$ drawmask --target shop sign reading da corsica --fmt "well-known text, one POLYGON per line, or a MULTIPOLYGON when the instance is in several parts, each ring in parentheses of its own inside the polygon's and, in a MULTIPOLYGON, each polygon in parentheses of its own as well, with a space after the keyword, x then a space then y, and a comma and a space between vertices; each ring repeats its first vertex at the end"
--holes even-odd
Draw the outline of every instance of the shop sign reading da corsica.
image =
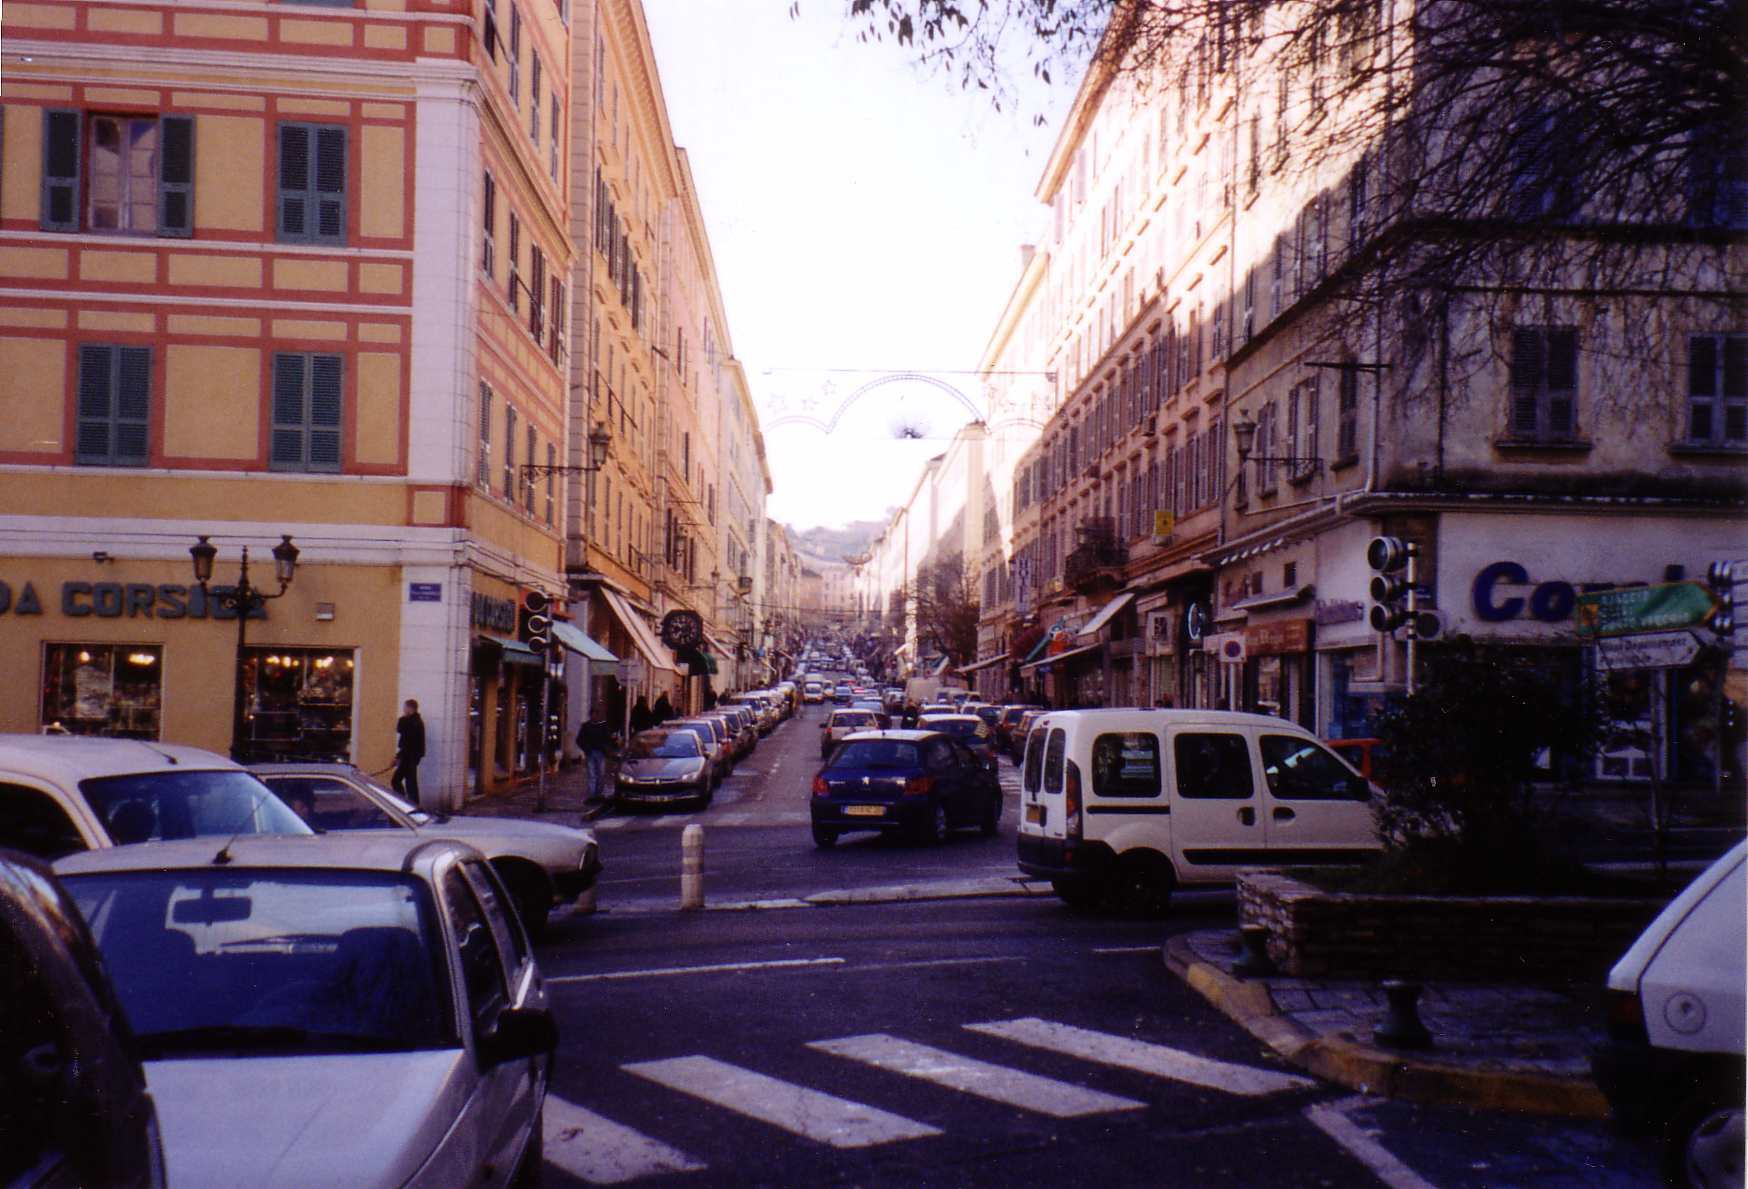
MULTIPOLYGON (((169 620, 184 618, 226 620, 236 618, 236 609, 223 606, 220 598, 233 592, 231 586, 213 585, 206 589, 178 584, 162 584, 68 581, 60 585, 59 613, 69 618, 151 618, 169 620)), ((45 612, 42 601, 33 583, 26 580, 19 589, 0 579, 0 615, 39 616, 45 612)), ((266 619, 265 604, 252 608, 249 618, 266 619)))

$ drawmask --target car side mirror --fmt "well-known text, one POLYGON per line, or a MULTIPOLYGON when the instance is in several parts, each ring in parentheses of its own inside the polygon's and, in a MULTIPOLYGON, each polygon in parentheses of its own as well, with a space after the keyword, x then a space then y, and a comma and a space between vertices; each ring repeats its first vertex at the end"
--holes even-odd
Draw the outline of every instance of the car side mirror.
POLYGON ((479 1046, 481 1063, 487 1067, 551 1053, 558 1044, 558 1028, 554 1017, 548 1010, 534 1008, 512 1008, 501 1011, 492 1029, 481 1038, 479 1046))

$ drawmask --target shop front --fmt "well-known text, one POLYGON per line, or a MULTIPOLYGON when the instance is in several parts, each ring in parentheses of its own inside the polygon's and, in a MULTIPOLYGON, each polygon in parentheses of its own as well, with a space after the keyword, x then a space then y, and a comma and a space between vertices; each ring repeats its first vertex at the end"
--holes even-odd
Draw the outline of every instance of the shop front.
POLYGON ((476 574, 469 617, 473 631, 469 670, 468 717, 468 787, 473 795, 488 795, 536 768, 540 751, 540 730, 543 708, 549 705, 547 659, 516 638, 521 591, 503 580, 476 574))

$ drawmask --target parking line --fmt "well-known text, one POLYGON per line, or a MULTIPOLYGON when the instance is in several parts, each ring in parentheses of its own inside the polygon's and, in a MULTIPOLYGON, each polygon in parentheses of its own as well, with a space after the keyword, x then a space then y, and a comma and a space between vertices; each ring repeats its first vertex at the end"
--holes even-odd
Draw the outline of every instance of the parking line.
POLYGON ((617 1184, 666 1173, 699 1171, 708 1167, 684 1153, 549 1093, 544 1106, 544 1155, 547 1163, 594 1184, 617 1184))
POLYGON ((885 1034, 871 1034, 810 1043, 808 1047, 986 1099, 1057 1118, 1066 1118, 1144 1108, 1144 1103, 1011 1068, 980 1061, 885 1034))
POLYGON ((549 976, 544 980, 549 984, 562 984, 601 981, 615 981, 641 978, 716 973, 722 973, 842 965, 846 960, 840 957, 776 960, 617 971, 590 974, 549 976))
POLYGON ((623 1065, 626 1071, 723 1108, 835 1148, 856 1148, 941 1134, 937 1128, 867 1106, 702 1056, 687 1057, 623 1065))
POLYGON ((1008 1021, 964 1025, 970 1030, 1098 1063, 1175 1081, 1246 1096, 1258 1096, 1294 1089, 1314 1087, 1317 1083, 1311 1079, 1260 1068, 1219 1061, 1188 1052, 1117 1035, 1098 1032, 1035 1018, 1023 1018, 1008 1021))
POLYGON ((1349 1098, 1338 1102, 1318 1104, 1306 1109, 1305 1117, 1372 1172, 1378 1179, 1391 1189, 1434 1189, 1433 1185, 1417 1174, 1381 1145, 1344 1112, 1362 1100, 1349 1098))

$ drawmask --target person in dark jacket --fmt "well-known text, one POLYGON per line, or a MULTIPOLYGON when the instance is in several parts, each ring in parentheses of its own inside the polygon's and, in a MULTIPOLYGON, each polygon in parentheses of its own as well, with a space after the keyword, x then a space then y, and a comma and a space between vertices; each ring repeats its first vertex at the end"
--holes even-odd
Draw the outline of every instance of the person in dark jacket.
POLYGON ((640 694, 636 699, 630 713, 629 723, 630 729, 634 734, 650 728, 657 721, 644 696, 640 694))
POLYGON ((674 710, 665 691, 658 696, 652 711, 656 724, 664 723, 674 717, 674 710))
POLYGON ((588 800, 603 800, 607 798, 606 775, 606 761, 616 742, 615 732, 606 716, 606 708, 598 704, 591 718, 582 725, 577 736, 577 744, 584 754, 588 800))
POLYGON ((404 705, 404 714, 396 721, 397 744, 395 768, 391 783, 394 791, 416 806, 420 803, 417 768, 426 750, 425 729, 416 700, 408 699, 404 705))

